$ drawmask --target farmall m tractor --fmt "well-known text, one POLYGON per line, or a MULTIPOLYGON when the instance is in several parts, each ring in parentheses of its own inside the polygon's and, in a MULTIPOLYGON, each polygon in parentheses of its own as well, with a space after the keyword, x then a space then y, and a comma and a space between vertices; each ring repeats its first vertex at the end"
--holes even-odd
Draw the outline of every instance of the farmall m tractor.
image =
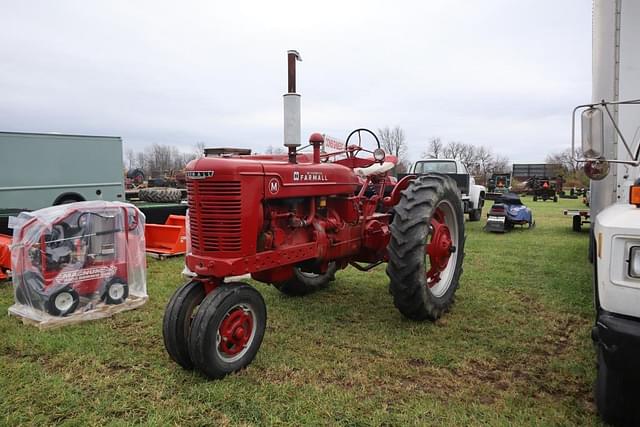
POLYGON ((295 93, 295 64, 299 57, 296 51, 289 51, 289 92, 284 96, 285 114, 285 144, 288 155, 237 156, 195 159, 186 168, 189 214, 190 242, 185 264, 196 276, 176 291, 167 306, 163 323, 164 344, 171 358, 185 369, 197 368, 210 378, 221 378, 248 365, 256 355, 265 333, 266 307, 260 293, 248 284, 224 281, 229 277, 250 273, 254 280, 273 285, 286 295, 304 295, 327 286, 337 271, 350 265, 364 272, 386 262, 394 304, 405 317, 415 320, 436 320, 450 309, 461 276, 465 242, 462 203, 455 183, 451 178, 439 175, 407 176, 397 182, 387 173, 396 160, 384 153, 375 134, 363 128, 350 133, 343 150, 328 154, 321 151, 323 136, 315 132, 310 138, 311 153, 300 153, 300 95, 295 93), (363 134, 378 146, 368 150, 362 143, 363 134))

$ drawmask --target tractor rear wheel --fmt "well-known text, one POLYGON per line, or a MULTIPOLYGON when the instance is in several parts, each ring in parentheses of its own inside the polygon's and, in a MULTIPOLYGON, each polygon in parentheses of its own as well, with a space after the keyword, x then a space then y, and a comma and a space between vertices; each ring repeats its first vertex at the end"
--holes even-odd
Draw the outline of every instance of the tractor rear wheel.
POLYGON ((266 324, 266 305, 260 293, 251 286, 241 283, 230 283, 213 289, 203 301, 192 323, 189 341, 189 353, 195 366, 209 378, 219 379, 231 373, 242 369, 249 365, 254 358, 261 344, 264 335, 266 324))
POLYGON ((335 274, 337 267, 335 262, 329 263, 327 271, 321 274, 306 272, 297 266, 293 267, 293 277, 285 282, 278 283, 274 283, 274 286, 282 293, 292 296, 303 296, 317 291, 328 286, 331 281, 335 280, 335 274))
POLYGON ((143 201, 163 203, 177 203, 181 201, 182 195, 181 190, 173 188, 157 187, 153 187, 151 188, 144 188, 139 190, 138 195, 139 199, 143 201))
POLYGON ((388 247, 389 261, 387 267, 387 273, 390 279, 390 288, 395 305, 405 317, 415 320, 436 320, 449 310, 452 304, 462 271, 465 238, 463 211, 455 182, 449 177, 434 174, 420 177, 413 181, 405 191, 395 208, 395 215, 391 228, 392 237, 388 247))
POLYGON ((196 311, 205 297, 205 292, 203 284, 198 281, 191 281, 179 288, 172 296, 165 310, 163 321, 163 335, 165 348, 173 360, 185 369, 193 369, 193 363, 189 355, 188 342, 192 320, 196 311))

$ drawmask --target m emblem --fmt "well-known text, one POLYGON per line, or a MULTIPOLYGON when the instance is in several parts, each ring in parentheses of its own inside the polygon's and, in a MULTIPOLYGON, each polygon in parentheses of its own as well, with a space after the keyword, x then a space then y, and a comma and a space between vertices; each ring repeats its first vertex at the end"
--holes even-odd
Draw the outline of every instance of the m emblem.
POLYGON ((276 178, 272 178, 269 183, 268 187, 271 194, 277 194, 279 191, 280 187, 280 183, 278 179, 276 178))

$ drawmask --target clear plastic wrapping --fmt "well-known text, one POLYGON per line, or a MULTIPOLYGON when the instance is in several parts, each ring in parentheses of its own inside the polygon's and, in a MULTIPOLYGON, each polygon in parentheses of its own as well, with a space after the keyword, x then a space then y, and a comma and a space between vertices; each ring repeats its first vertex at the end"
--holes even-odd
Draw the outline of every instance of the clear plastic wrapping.
POLYGON ((9 313, 40 324, 74 323, 79 321, 109 316, 116 312, 137 307, 146 301, 146 265, 144 231, 145 217, 134 205, 118 202, 91 201, 56 206, 32 212, 24 212, 10 222, 13 228, 13 243, 11 250, 12 277, 15 295, 15 304, 9 309, 9 313))

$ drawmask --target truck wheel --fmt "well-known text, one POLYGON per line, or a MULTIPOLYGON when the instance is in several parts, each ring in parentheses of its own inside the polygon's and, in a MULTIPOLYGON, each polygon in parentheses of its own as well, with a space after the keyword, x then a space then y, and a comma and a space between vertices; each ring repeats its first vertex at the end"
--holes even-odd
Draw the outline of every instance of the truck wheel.
POLYGON ((633 396, 633 390, 624 390, 622 374, 613 370, 608 367, 600 344, 597 345, 598 359, 598 367, 595 388, 595 397, 598 413, 604 422, 614 425, 637 425, 639 415, 636 403, 630 404, 627 400, 633 396))
POLYGON ((391 225, 391 240, 388 248, 389 260, 386 271, 390 279, 390 288, 395 305, 404 316, 414 320, 436 320, 449 310, 454 301, 454 297, 462 271, 462 264, 464 256, 464 220, 456 185, 451 178, 434 174, 420 177, 413 181, 405 191, 395 209, 396 214, 391 225))
POLYGON ((73 288, 63 288, 53 293, 45 303, 45 310, 50 314, 54 316, 65 316, 75 311, 79 303, 79 295, 73 288))
POLYGON ((260 293, 251 286, 241 283, 231 283, 216 288, 204 299, 192 323, 189 341, 189 353, 195 366, 201 370, 207 377, 218 379, 222 378, 228 374, 242 369, 249 365, 254 358, 261 344, 264 335, 266 323, 266 306, 260 293))
POLYGON ((478 208, 480 209, 471 210, 473 211, 469 212, 469 221, 473 222, 482 220, 481 219, 482 213, 482 208, 478 208))
POLYGON ((129 288, 126 280, 117 277, 113 278, 106 284, 104 292, 102 297, 106 304, 110 305, 114 305, 121 304, 126 300, 129 294, 129 288))
POLYGON ((572 218, 572 227, 573 231, 578 232, 580 232, 582 223, 581 216, 579 215, 574 215, 572 218))
POLYGON ((176 203, 181 201, 182 195, 181 191, 179 189, 171 188, 144 188, 139 190, 138 196, 140 200, 152 202, 167 203, 176 203))
POLYGON ((193 369, 193 363, 189 355, 189 339, 191 324, 195 313, 205 297, 205 292, 203 284, 197 281, 191 281, 182 286, 174 293, 166 307, 163 319, 163 336, 165 348, 172 359, 181 366, 186 369, 193 369))
POLYGON ((323 274, 319 274, 308 272, 304 272, 301 268, 297 266, 293 268, 293 277, 287 281, 273 284, 282 293, 292 296, 303 296, 317 291, 328 286, 331 281, 335 280, 335 274, 337 267, 335 262, 329 263, 327 271, 323 274))

